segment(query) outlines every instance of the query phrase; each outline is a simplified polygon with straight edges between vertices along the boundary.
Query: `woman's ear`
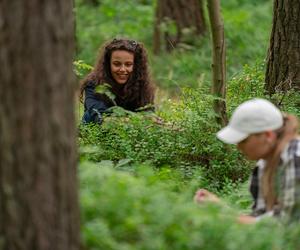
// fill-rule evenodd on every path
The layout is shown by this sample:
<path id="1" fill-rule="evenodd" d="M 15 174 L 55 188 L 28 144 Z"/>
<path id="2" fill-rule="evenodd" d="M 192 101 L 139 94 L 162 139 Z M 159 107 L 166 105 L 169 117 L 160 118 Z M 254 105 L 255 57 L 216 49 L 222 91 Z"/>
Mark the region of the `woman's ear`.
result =
<path id="1" fill-rule="evenodd" d="M 277 137 L 277 135 L 273 130 L 269 130 L 264 132 L 265 134 L 266 142 L 270 144 L 273 144 L 275 141 Z"/>

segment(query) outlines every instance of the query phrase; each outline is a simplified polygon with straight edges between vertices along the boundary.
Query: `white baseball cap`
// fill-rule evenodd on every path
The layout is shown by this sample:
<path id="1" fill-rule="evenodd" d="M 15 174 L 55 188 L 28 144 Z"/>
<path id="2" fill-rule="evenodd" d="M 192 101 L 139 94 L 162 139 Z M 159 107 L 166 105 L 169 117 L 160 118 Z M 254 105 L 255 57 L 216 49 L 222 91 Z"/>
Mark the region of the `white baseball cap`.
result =
<path id="1" fill-rule="evenodd" d="M 236 144 L 247 138 L 251 134 L 262 132 L 269 130 L 275 130 L 283 126 L 283 118 L 282 114 L 278 108 L 273 104 L 269 101 L 264 99 L 252 99 L 243 103 L 237 107 L 232 116 L 230 120 L 228 125 L 222 129 L 217 133 L 217 137 L 222 141 L 226 143 L 232 144 Z"/>

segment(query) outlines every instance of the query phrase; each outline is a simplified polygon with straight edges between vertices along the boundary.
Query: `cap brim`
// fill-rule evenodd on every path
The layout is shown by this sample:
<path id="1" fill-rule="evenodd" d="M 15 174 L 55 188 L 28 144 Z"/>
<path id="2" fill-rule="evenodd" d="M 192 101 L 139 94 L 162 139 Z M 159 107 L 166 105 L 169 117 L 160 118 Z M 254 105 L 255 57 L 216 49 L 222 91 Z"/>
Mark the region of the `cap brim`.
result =
<path id="1" fill-rule="evenodd" d="M 236 144 L 240 142 L 249 136 L 247 135 L 249 134 L 241 132 L 234 129 L 229 126 L 227 126 L 220 130 L 217 134 L 217 138 L 226 143 L 231 144 Z"/>

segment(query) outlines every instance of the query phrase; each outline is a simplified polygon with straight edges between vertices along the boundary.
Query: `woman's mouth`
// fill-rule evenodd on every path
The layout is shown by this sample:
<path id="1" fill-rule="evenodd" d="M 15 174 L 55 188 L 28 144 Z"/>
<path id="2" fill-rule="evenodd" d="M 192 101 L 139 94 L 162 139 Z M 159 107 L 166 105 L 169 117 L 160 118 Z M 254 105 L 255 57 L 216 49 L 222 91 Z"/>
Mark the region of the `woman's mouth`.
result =
<path id="1" fill-rule="evenodd" d="M 118 77 L 122 79 L 126 79 L 128 76 L 129 75 L 123 74 L 118 74 Z"/>

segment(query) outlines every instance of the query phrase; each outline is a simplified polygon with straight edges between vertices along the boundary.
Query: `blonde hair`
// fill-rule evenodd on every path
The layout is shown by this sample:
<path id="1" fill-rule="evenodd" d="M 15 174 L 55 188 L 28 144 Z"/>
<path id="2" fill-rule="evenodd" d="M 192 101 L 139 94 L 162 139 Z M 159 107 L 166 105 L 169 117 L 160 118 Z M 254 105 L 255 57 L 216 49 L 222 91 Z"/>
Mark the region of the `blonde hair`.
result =
<path id="1" fill-rule="evenodd" d="M 277 135 L 277 140 L 270 159 L 267 161 L 261 181 L 264 200 L 265 200 L 266 206 L 267 211 L 272 210 L 273 206 L 278 203 L 277 198 L 275 191 L 275 187 L 274 180 L 276 171 L 280 161 L 280 157 L 281 153 L 284 148 L 290 141 L 296 137 L 298 132 L 299 124 L 297 117 L 290 115 L 284 115 L 284 125 L 278 130 L 274 131 Z"/>

